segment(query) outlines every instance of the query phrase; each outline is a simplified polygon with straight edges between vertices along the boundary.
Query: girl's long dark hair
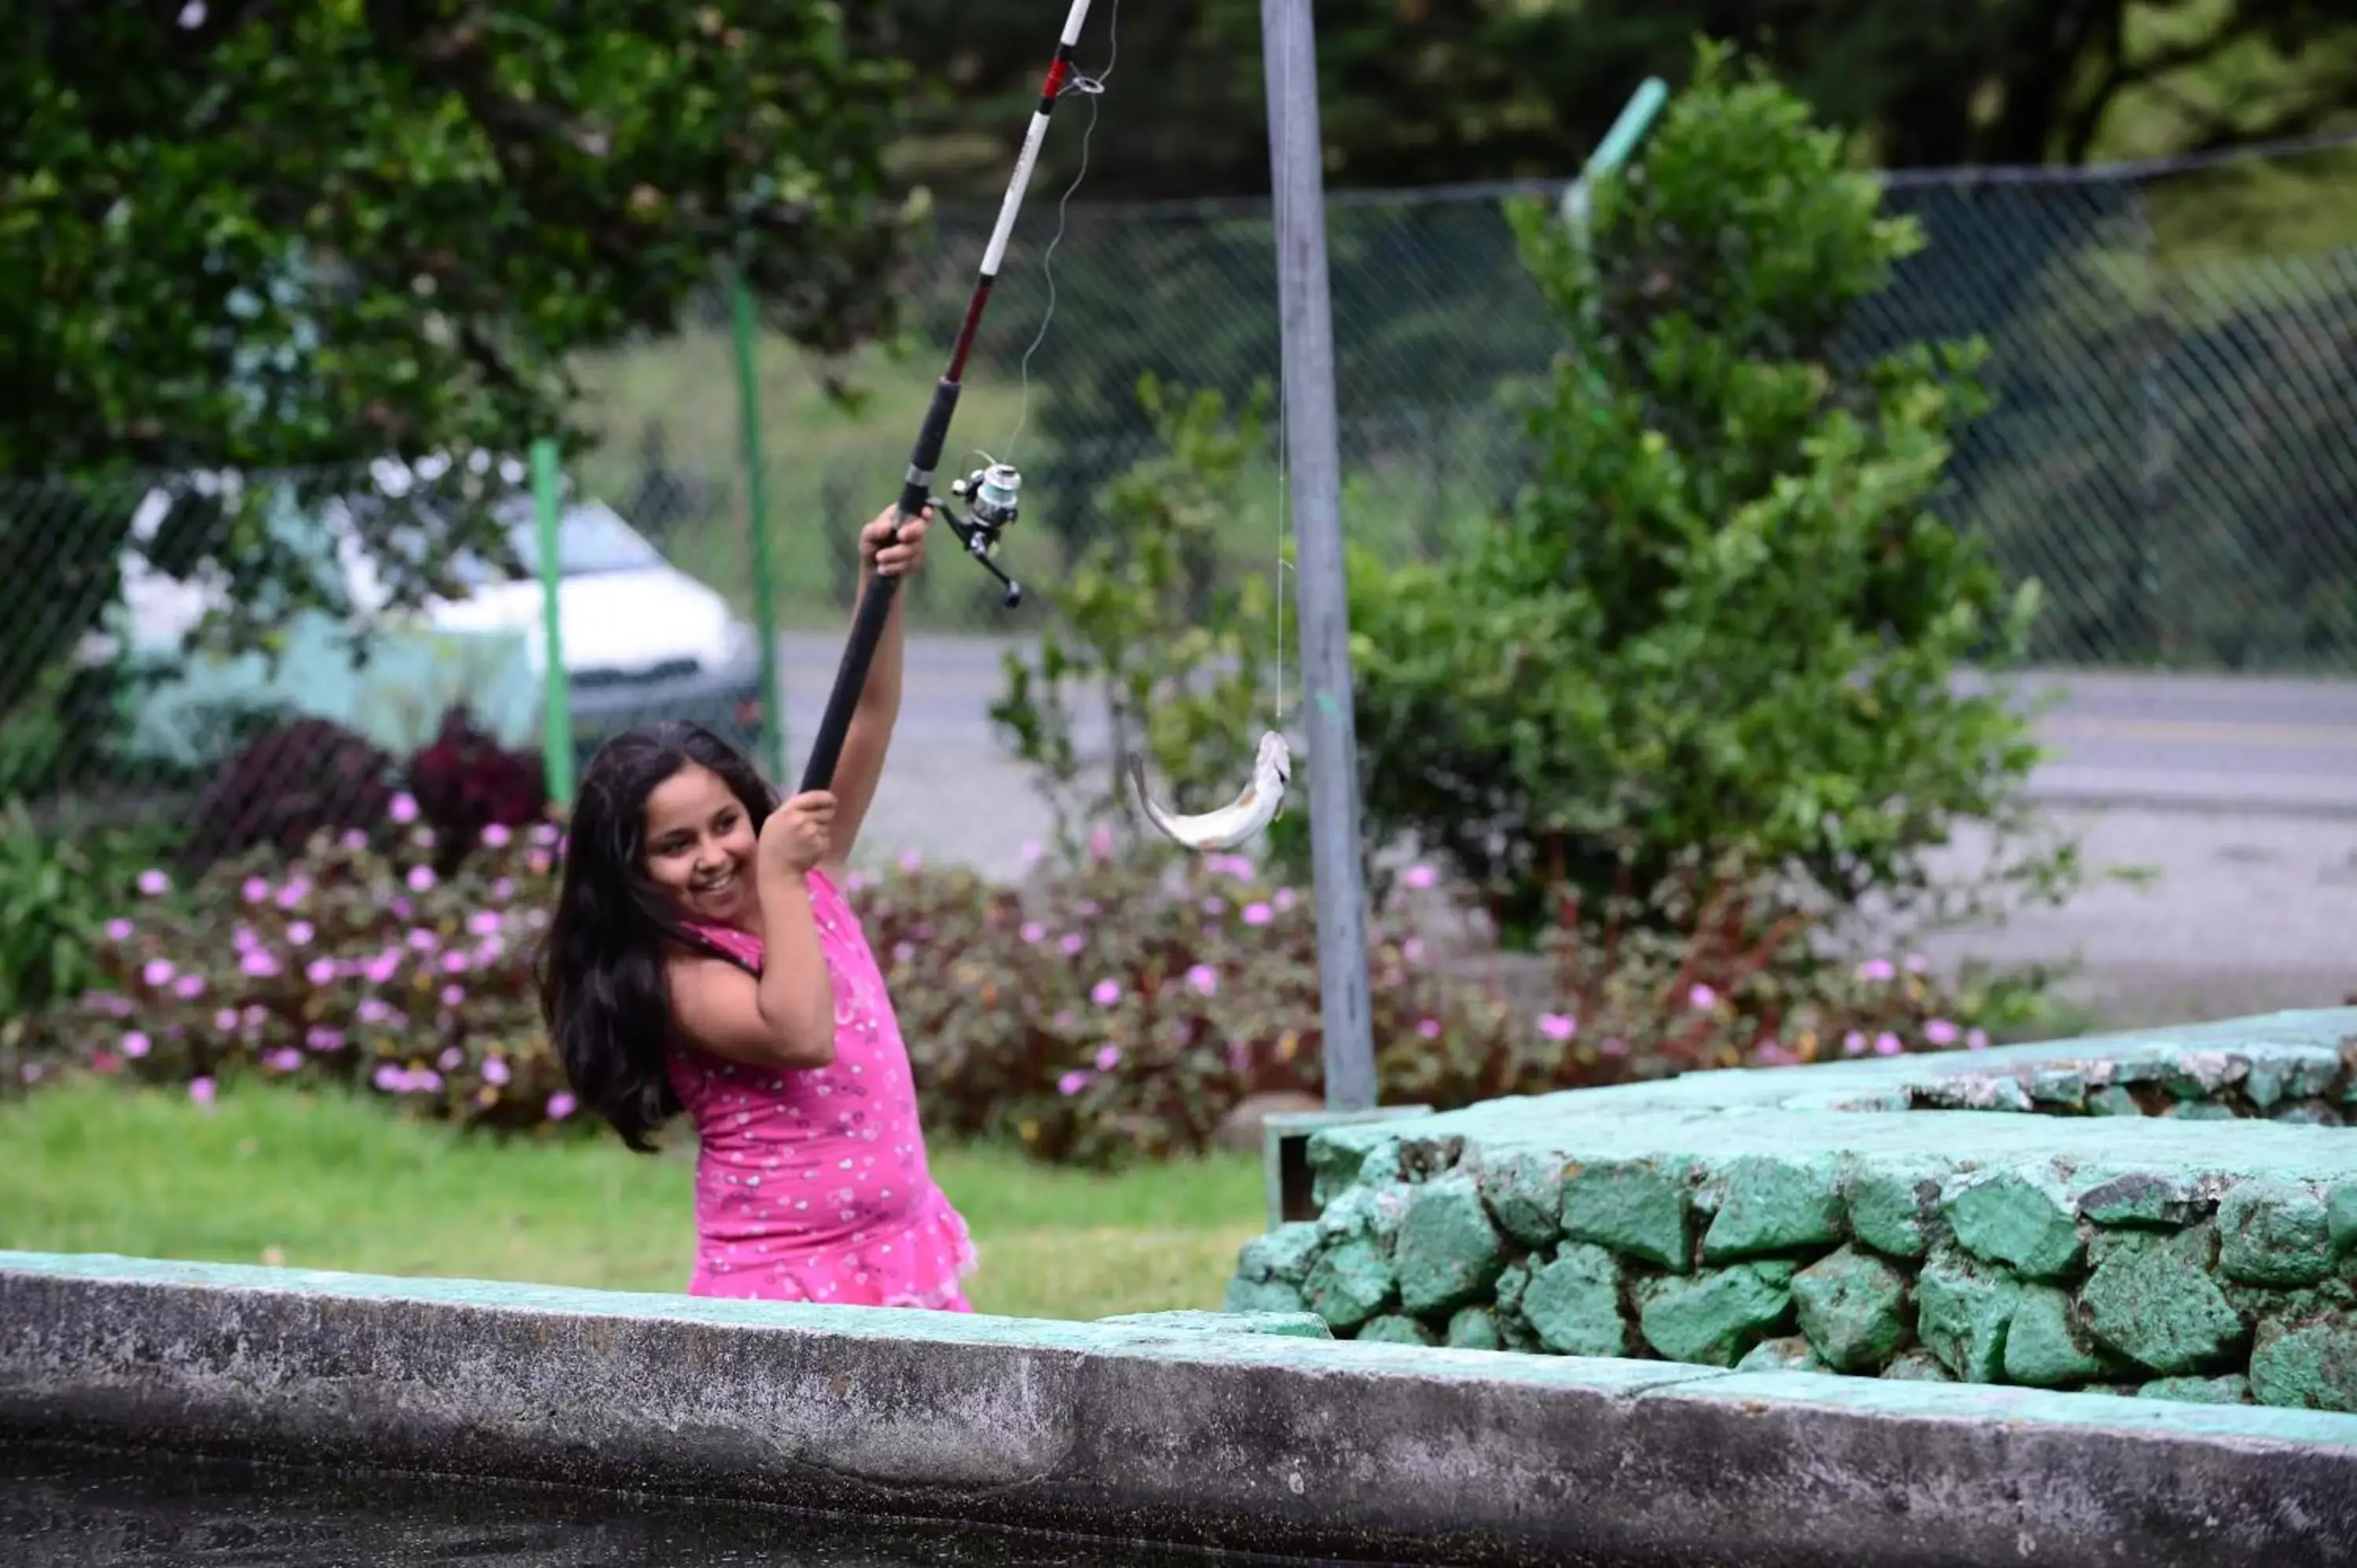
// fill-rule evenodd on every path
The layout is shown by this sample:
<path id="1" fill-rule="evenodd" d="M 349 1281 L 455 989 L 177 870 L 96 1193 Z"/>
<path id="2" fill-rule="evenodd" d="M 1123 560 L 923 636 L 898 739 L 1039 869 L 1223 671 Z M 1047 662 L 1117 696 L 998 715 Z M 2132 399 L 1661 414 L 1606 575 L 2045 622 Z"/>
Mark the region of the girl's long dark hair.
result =
<path id="1" fill-rule="evenodd" d="M 744 754 L 693 722 L 664 722 L 633 727 L 612 736 L 595 754 L 580 783 L 569 826 L 556 908 L 535 968 L 542 1013 L 571 1090 L 580 1102 L 606 1119 L 635 1152 L 653 1153 L 650 1134 L 682 1108 L 663 1066 L 671 1005 L 664 962 L 665 940 L 689 942 L 668 897 L 646 875 L 642 866 L 645 802 L 655 789 L 692 762 L 716 773 L 742 804 L 757 834 L 778 799 Z"/>

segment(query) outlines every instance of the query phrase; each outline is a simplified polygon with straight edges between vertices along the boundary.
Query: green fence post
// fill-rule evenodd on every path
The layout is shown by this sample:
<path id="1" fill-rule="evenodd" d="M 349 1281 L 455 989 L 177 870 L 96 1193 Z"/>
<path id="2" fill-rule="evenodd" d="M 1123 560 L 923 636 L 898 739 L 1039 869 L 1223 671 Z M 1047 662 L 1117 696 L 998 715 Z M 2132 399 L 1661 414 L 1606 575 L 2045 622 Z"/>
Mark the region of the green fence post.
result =
<path id="1" fill-rule="evenodd" d="M 1666 85 L 1660 78 L 1647 78 L 1636 90 L 1585 165 L 1580 175 L 1566 188 L 1562 201 L 1562 215 L 1566 222 L 1584 231 L 1587 223 L 1589 184 L 1593 178 L 1620 167 L 1629 158 L 1669 96 Z"/>
<path id="2" fill-rule="evenodd" d="M 772 567 L 766 501 L 766 465 L 763 452 L 757 356 L 757 320 L 753 295 L 740 271 L 733 281 L 733 338 L 738 387 L 755 622 L 759 642 L 762 731 L 774 777 L 783 779 L 787 772 L 787 725 L 781 693 Z"/>
<path id="3" fill-rule="evenodd" d="M 531 445 L 531 473 L 538 563 L 543 596 L 545 642 L 544 754 L 547 787 L 553 802 L 568 812 L 575 800 L 575 760 L 570 712 L 569 677 L 563 653 L 560 608 L 561 555 L 560 539 L 561 473 L 558 449 L 554 440 L 539 439 Z"/>

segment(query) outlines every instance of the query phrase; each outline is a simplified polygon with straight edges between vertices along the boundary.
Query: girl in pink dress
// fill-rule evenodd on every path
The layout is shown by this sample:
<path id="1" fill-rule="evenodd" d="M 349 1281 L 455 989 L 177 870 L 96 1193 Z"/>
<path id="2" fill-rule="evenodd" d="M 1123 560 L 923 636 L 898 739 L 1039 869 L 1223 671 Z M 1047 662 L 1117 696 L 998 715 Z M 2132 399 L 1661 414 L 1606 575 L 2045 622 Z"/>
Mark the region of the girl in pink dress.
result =
<path id="1" fill-rule="evenodd" d="M 641 1153 L 660 1123 L 684 1109 L 697 1131 L 695 1294 L 971 1311 L 960 1283 L 976 1261 L 964 1222 L 930 1176 L 908 1057 L 878 967 L 842 889 L 843 867 L 875 790 L 899 708 L 904 635 L 897 600 L 840 756 L 833 790 L 802 793 L 780 802 L 745 757 L 700 725 L 670 722 L 626 730 L 603 745 L 583 777 L 570 826 L 561 891 L 539 971 L 542 1007 L 574 1094 Z M 862 532 L 866 572 L 907 573 L 920 564 L 928 516 L 897 533 L 889 510 Z"/>

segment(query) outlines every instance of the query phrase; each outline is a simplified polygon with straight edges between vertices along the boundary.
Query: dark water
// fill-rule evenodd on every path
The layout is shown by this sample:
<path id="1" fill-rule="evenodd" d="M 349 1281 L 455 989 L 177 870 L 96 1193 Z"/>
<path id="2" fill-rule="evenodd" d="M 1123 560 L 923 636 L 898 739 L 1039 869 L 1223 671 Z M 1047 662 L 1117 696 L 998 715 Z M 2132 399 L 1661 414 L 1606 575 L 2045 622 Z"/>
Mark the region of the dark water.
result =
<path id="1" fill-rule="evenodd" d="M 0 1563 L 14 1568 L 389 1568 L 398 1565 L 461 1564 L 475 1568 L 1070 1568 L 1105 1564 L 1134 1568 L 1195 1568 L 1254 1561 L 1119 1543 L 892 1523 L 817 1520 L 777 1509 L 548 1487 L 502 1486 L 389 1473 L 305 1471 L 153 1453 L 127 1455 L 0 1440 Z"/>

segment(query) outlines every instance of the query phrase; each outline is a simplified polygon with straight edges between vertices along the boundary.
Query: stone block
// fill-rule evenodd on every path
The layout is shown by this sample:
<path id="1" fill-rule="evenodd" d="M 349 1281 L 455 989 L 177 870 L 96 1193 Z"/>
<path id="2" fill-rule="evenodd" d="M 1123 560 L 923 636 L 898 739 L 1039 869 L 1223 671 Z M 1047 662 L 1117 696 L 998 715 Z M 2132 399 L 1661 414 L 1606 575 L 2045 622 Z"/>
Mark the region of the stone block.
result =
<path id="1" fill-rule="evenodd" d="M 1396 1281 L 1392 1263 L 1372 1238 L 1353 1234 L 1329 1246 L 1311 1267 L 1300 1290 L 1304 1304 L 1339 1332 L 1346 1333 L 1358 1327 L 1396 1301 Z"/>
<path id="2" fill-rule="evenodd" d="M 2140 1244 L 2112 1249 L 2080 1293 L 2087 1326 L 2098 1343 L 2158 1375 L 2193 1373 L 2230 1354 L 2244 1341 L 2248 1328 L 2210 1271 L 2218 1244 L 2214 1230 L 2206 1225 Z"/>
<path id="3" fill-rule="evenodd" d="M 2334 1257 L 2326 1201 L 2310 1189 L 2298 1184 L 2252 1181 L 2234 1186 L 2221 1198 L 2217 1217 L 2220 1244 L 2219 1269 L 2229 1278 L 2247 1283 L 2278 1287 L 2294 1287 L 2319 1283 L 2331 1273 Z"/>
<path id="4" fill-rule="evenodd" d="M 1901 1353 L 1879 1376 L 1887 1380 L 1952 1383 L 1958 1380 L 1938 1358 L 1926 1349 L 1919 1348 Z"/>
<path id="5" fill-rule="evenodd" d="M 2151 1226 L 2174 1229 L 2197 1219 L 2200 1211 L 2193 1183 L 2188 1176 L 2166 1172 L 2132 1172 L 2101 1180 L 2079 1192 L 2075 1200 L 2078 1212 L 2086 1219 L 2103 1226 Z"/>
<path id="6" fill-rule="evenodd" d="M 1798 1335 L 1763 1340 L 1744 1356 L 1736 1365 L 1736 1371 L 1779 1371 L 1822 1372 L 1827 1369 L 1806 1338 Z"/>
<path id="7" fill-rule="evenodd" d="M 1284 1337 L 1331 1339 L 1331 1332 L 1324 1320 L 1305 1311 L 1211 1311 L 1183 1309 L 1120 1315 L 1097 1320 L 1103 1324 L 1202 1333 L 1242 1334 Z"/>
<path id="8" fill-rule="evenodd" d="M 1413 1189 L 1403 1183 L 1380 1186 L 1353 1186 L 1341 1190 L 1324 1206 L 1315 1224 L 1321 1239 L 1328 1243 L 1351 1237 L 1367 1238 L 1386 1250 L 1391 1245 Z"/>
<path id="9" fill-rule="evenodd" d="M 1315 1222 L 1291 1222 L 1253 1238 L 1244 1244 L 1239 1255 L 1238 1273 L 1243 1278 L 1255 1282 L 1278 1281 L 1297 1284 L 1306 1277 L 1320 1246 L 1320 1233 Z"/>
<path id="10" fill-rule="evenodd" d="M 1499 1228 L 1526 1247 L 1538 1248 L 1551 1247 L 1560 1235 L 1560 1201 L 1563 1162 L 1558 1156 L 1520 1152 L 1492 1164 L 1484 1163 L 1477 1177 L 1479 1187 Z"/>
<path id="11" fill-rule="evenodd" d="M 1665 1359 L 1728 1368 L 1759 1341 L 1783 1326 L 1792 1314 L 1792 1284 L 1796 1270 L 1788 1262 L 1760 1261 L 1703 1273 L 1689 1278 L 1669 1277 L 1649 1282 L 1639 1290 L 1640 1326 L 1646 1342 Z"/>
<path id="12" fill-rule="evenodd" d="M 1563 1235 L 1674 1270 L 1686 1270 L 1691 1257 L 1692 1185 L 1684 1165 L 1650 1161 L 1571 1165 L 1562 1175 L 1558 1211 Z"/>
<path id="13" fill-rule="evenodd" d="M 2345 1257 L 2357 1250 L 2357 1180 L 2337 1183 L 2329 1189 L 2326 1198 L 2329 1237 L 2336 1256 Z"/>
<path id="14" fill-rule="evenodd" d="M 2213 1377 L 2179 1377 L 2154 1380 L 2138 1386 L 2136 1397 L 2208 1404 L 2248 1404 L 2253 1402 L 2249 1380 L 2244 1374 L 2234 1373 Z"/>
<path id="15" fill-rule="evenodd" d="M 1372 1319 L 1360 1327 L 1352 1338 L 1361 1343 L 1390 1343 L 1429 1347 L 1437 1343 L 1437 1337 L 1431 1330 L 1413 1317 L 1398 1315 L 1383 1315 Z"/>
<path id="16" fill-rule="evenodd" d="M 1832 1154 L 1786 1156 L 1759 1155 L 1739 1157 L 1727 1164 L 1717 1208 L 1703 1239 L 1702 1255 L 1705 1262 L 1718 1262 L 1835 1244 L 1843 1238 L 1839 1158 Z"/>
<path id="17" fill-rule="evenodd" d="M 1853 1373 L 1874 1370 L 1898 1351 L 1910 1335 L 1908 1282 L 1895 1267 L 1868 1252 L 1847 1245 L 1796 1273 L 1792 1286 L 1799 1327 L 1825 1364 L 1837 1370 Z"/>
<path id="18" fill-rule="evenodd" d="M 1629 1352 L 1629 1333 L 1620 1307 L 1623 1267 L 1614 1253 L 1590 1243 L 1565 1242 L 1554 1261 L 1534 1269 L 1519 1302 L 1519 1314 L 1544 1347 L 1559 1354 L 1585 1356 L 1623 1356 Z"/>
<path id="19" fill-rule="evenodd" d="M 2095 1116 L 2118 1117 L 2137 1117 L 2143 1114 L 2142 1107 L 2125 1086 L 2114 1084 L 2089 1092 L 2086 1101 L 2086 1113 Z"/>
<path id="20" fill-rule="evenodd" d="M 2073 1304 L 2067 1293 L 2051 1285 L 2025 1285 L 2005 1337 L 2002 1368 L 2007 1381 L 2035 1387 L 2060 1388 L 2085 1382 L 2103 1374 L 2107 1366 L 2074 1319 Z"/>
<path id="21" fill-rule="evenodd" d="M 2059 1279 L 2080 1265 L 2084 1253 L 2071 1200 L 2061 1183 L 2050 1172 L 2000 1170 L 1964 1178 L 1950 1185 L 1943 1207 L 1958 1245 L 1984 1262 L 2001 1263 L 2029 1279 Z"/>
<path id="22" fill-rule="evenodd" d="M 1951 1168 L 1945 1163 L 1927 1158 L 1854 1158 L 1848 1163 L 1844 1184 L 1852 1234 L 1862 1243 L 1886 1256 L 1918 1260 L 1928 1253 L 1940 1224 L 1936 1217 L 1943 1184 Z"/>
<path id="23" fill-rule="evenodd" d="M 1448 1324 L 1444 1342 L 1450 1348 L 1492 1350 L 1504 1348 L 1497 1314 L 1491 1309 L 1480 1306 L 1466 1306 L 1454 1314 Z"/>
<path id="24" fill-rule="evenodd" d="M 1223 1308 L 1229 1314 L 1267 1313 L 1288 1314 L 1305 1311 L 1305 1300 L 1297 1285 L 1279 1280 L 1254 1281 L 1239 1276 L 1230 1279 L 1224 1293 Z"/>
<path id="25" fill-rule="evenodd" d="M 2333 1311 L 2293 1321 L 2270 1318 L 2261 1323 L 2255 1337 L 2249 1369 L 2250 1383 L 2256 1403 L 2342 1412 L 2357 1412 L 2357 1315 Z"/>
<path id="26" fill-rule="evenodd" d="M 1492 1290 L 1506 1261 L 1502 1243 L 1472 1177 L 1454 1173 L 1413 1188 L 1395 1237 L 1394 1258 L 1402 1307 L 1409 1314 L 1422 1316 L 1447 1312 L 1487 1295 Z"/>
<path id="27" fill-rule="evenodd" d="M 1975 1382 L 1996 1382 L 2002 1370 L 2005 1339 L 2023 1288 L 2009 1273 L 1952 1249 L 1941 1249 L 1929 1261 L 1917 1279 L 1917 1333 L 1919 1337 L 1959 1380 Z"/>

